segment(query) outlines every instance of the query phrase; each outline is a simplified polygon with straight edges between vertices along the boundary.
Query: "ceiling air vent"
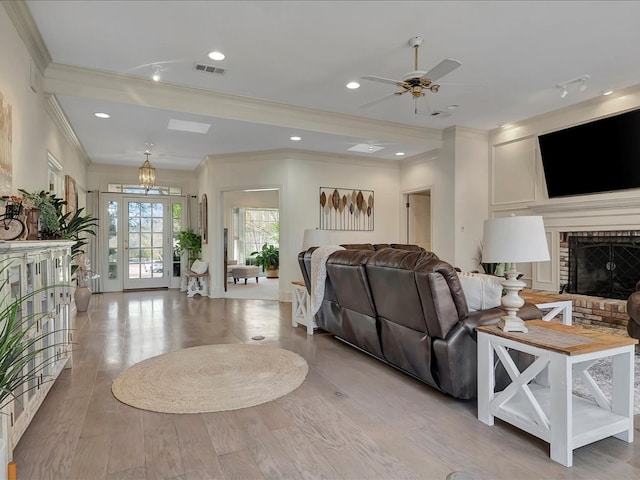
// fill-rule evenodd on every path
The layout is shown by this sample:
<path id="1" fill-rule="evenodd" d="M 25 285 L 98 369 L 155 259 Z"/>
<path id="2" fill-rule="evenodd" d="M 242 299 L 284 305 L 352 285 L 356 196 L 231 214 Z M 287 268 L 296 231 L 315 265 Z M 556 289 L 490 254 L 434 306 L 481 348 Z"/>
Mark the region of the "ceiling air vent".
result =
<path id="1" fill-rule="evenodd" d="M 224 74 L 226 70 L 224 68 L 212 66 L 213 65 L 199 64 L 196 63 L 194 67 L 195 70 L 198 71 L 205 73 L 218 74 Z"/>
<path id="2" fill-rule="evenodd" d="M 441 111 L 438 110 L 431 112 L 431 116 L 439 118 L 446 118 L 452 115 L 451 114 L 450 112 Z"/>

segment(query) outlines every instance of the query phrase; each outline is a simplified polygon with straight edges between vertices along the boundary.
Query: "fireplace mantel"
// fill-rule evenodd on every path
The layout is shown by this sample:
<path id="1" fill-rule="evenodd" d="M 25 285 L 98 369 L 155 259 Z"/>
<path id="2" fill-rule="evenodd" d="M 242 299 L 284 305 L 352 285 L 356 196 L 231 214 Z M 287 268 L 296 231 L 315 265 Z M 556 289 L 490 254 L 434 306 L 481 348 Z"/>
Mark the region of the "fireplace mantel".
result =
<path id="1" fill-rule="evenodd" d="M 640 224 L 640 195 L 636 190 L 621 197 L 612 198 L 606 195 L 597 197 L 563 199 L 530 205 L 530 210 L 534 214 L 543 216 L 546 230 L 561 232 L 599 230 L 604 231 L 637 229 Z"/>

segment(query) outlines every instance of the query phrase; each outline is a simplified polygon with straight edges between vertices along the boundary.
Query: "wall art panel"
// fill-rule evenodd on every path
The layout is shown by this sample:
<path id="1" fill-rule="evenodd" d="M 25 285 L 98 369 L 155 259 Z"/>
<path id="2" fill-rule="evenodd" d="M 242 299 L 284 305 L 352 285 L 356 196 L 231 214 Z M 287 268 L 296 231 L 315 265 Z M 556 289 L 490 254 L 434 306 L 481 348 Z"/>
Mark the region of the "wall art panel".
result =
<path id="1" fill-rule="evenodd" d="M 320 187 L 319 198 L 320 213 L 319 228 L 326 230 L 357 230 L 374 231 L 374 192 L 371 190 L 353 189 L 330 187 Z"/>

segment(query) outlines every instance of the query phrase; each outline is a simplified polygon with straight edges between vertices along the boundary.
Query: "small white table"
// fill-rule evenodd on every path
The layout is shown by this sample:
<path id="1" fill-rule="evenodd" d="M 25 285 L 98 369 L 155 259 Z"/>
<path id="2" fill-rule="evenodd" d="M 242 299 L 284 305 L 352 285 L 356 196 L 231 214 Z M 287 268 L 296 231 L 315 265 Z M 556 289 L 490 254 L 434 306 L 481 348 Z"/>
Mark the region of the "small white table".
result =
<path id="1" fill-rule="evenodd" d="M 494 416 L 550 443 L 550 458 L 568 467 L 572 466 L 574 449 L 611 436 L 631 443 L 633 439 L 633 416 L 634 346 L 639 340 L 626 337 L 609 335 L 595 331 L 542 320 L 527 321 L 528 333 L 502 331 L 495 325 L 477 327 L 478 339 L 478 418 L 487 425 L 494 425 Z M 612 396 L 608 399 L 587 370 L 596 360 L 610 356 L 613 364 Z M 511 382 L 503 391 L 495 392 L 494 359 L 496 355 L 510 376 Z M 536 356 L 535 361 L 521 373 L 509 354 L 508 348 Z M 582 379 L 596 403 L 573 395 L 573 380 L 576 376 Z"/>
<path id="2" fill-rule="evenodd" d="M 292 314 L 292 326 L 296 327 L 300 324 L 307 326 L 307 335 L 313 335 L 314 329 L 318 327 L 311 313 L 310 298 L 305 283 L 302 281 L 293 281 Z"/>
<path id="3" fill-rule="evenodd" d="M 521 297 L 527 301 L 536 305 L 544 313 L 543 320 L 553 320 L 558 314 L 562 314 L 562 323 L 566 325 L 572 325 L 572 308 L 573 304 L 571 300 L 559 300 L 551 296 L 535 292 L 522 290 Z"/>

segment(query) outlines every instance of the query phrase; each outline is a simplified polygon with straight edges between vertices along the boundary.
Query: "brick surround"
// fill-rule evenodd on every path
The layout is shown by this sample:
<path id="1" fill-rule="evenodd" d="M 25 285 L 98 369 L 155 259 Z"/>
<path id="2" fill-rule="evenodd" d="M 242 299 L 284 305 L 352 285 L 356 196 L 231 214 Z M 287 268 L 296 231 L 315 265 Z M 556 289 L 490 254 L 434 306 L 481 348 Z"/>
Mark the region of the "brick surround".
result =
<path id="1" fill-rule="evenodd" d="M 573 321 L 574 325 L 596 326 L 620 329 L 625 331 L 629 320 L 626 309 L 626 300 L 612 299 L 565 293 L 543 292 L 547 295 L 562 300 L 573 300 Z M 640 231 L 636 230 L 614 231 L 560 232 L 560 241 L 559 264 L 560 269 L 559 276 L 561 289 L 568 283 L 569 261 L 569 247 L 568 240 L 570 236 L 598 236 L 602 237 L 609 236 L 640 236 Z"/>

